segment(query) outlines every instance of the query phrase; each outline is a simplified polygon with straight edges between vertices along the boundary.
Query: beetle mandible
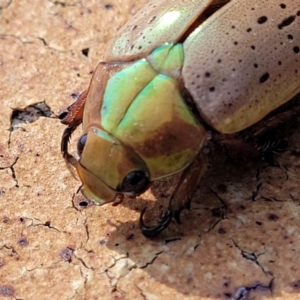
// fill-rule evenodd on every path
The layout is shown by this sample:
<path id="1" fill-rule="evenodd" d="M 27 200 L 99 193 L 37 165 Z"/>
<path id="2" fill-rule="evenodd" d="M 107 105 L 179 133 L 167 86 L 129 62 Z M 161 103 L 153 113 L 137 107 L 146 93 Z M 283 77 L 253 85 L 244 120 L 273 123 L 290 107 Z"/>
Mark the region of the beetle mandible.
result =
<path id="1" fill-rule="evenodd" d="M 209 130 L 221 136 L 232 136 L 258 123 L 276 109 L 286 103 L 300 91 L 300 0 L 212 0 L 184 1 L 158 0 L 148 4 L 123 26 L 108 47 L 103 62 L 99 63 L 94 73 L 89 87 L 67 111 L 59 116 L 67 126 L 62 137 L 61 149 L 66 162 L 74 166 L 83 184 L 82 191 L 85 196 L 100 204 L 116 201 L 124 196 L 132 196 L 142 194 L 155 180 L 181 172 L 181 177 L 170 199 L 169 208 L 156 226 L 148 227 L 143 222 L 143 210 L 140 220 L 142 232 L 147 236 L 154 236 L 167 227 L 173 216 L 179 221 L 180 210 L 188 206 L 196 186 L 206 169 L 206 157 L 202 150 L 207 143 Z M 77 145 L 79 160 L 68 153 L 68 142 L 76 127 L 83 123 L 83 133 Z"/>

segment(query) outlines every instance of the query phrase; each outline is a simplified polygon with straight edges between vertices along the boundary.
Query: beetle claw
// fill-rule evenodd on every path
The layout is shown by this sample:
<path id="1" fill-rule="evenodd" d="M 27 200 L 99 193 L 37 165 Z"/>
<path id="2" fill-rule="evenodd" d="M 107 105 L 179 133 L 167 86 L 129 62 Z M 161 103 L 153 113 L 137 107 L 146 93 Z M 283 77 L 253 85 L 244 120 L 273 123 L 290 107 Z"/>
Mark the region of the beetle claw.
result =
<path id="1" fill-rule="evenodd" d="M 158 222 L 159 223 L 155 226 L 146 226 L 143 220 L 143 215 L 145 214 L 146 208 L 146 207 L 142 210 L 139 221 L 140 228 L 144 236 L 151 238 L 156 236 L 166 228 L 167 228 L 172 219 L 173 215 L 173 211 L 169 208 L 167 210 L 163 215 Z"/>

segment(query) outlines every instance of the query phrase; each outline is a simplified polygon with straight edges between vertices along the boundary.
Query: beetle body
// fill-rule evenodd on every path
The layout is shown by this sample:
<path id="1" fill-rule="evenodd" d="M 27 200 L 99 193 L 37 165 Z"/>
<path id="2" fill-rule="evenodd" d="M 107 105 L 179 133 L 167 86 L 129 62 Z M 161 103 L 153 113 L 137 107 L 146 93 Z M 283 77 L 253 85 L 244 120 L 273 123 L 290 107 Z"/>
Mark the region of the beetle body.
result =
<path id="1" fill-rule="evenodd" d="M 112 201 L 121 195 L 139 195 L 155 180 L 182 171 L 182 177 L 172 196 L 169 212 L 157 227 L 143 230 L 146 235 L 154 235 L 166 227 L 173 213 L 178 216 L 181 209 L 188 203 L 198 181 L 205 170 L 206 160 L 201 151 L 207 140 L 206 128 L 209 127 L 222 134 L 234 134 L 251 126 L 288 101 L 300 91 L 300 1 L 270 1 L 214 0 L 192 1 L 155 1 L 149 4 L 122 28 L 108 47 L 104 59 L 96 68 L 89 88 L 70 109 L 62 123 L 70 125 L 65 131 L 62 141 L 62 151 L 65 159 L 75 167 L 83 183 L 83 194 L 101 204 Z M 81 159 L 76 160 L 68 153 L 67 140 L 82 120 L 84 133 L 79 142 L 78 151 Z M 192 113 L 195 105 L 197 113 Z"/>

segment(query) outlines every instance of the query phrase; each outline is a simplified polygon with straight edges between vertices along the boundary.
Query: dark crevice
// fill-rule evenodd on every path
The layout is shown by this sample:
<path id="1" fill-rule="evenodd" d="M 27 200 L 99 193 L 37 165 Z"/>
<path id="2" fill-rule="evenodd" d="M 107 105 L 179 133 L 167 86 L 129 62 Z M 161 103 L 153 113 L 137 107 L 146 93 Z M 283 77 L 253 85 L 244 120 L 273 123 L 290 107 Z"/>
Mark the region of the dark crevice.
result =
<path id="1" fill-rule="evenodd" d="M 217 192 L 216 192 L 210 187 L 209 186 L 210 191 L 214 194 L 221 203 L 222 204 L 222 208 L 224 208 L 226 210 L 228 207 L 227 203 L 219 196 Z"/>
<path id="2" fill-rule="evenodd" d="M 266 291 L 270 291 L 272 294 L 274 278 L 272 278 L 269 283 L 268 285 L 260 284 L 261 283 L 249 286 L 241 287 L 236 291 L 236 292 L 232 298 L 232 300 L 243 300 L 250 299 L 250 295 L 251 291 L 258 291 L 256 292 L 262 291 L 260 292 Z"/>
<path id="3" fill-rule="evenodd" d="M 262 199 L 267 202 L 286 202 L 289 200 L 281 200 L 274 197 L 269 197 L 261 196 L 261 200 Z"/>
<path id="4" fill-rule="evenodd" d="M 87 237 L 86 242 L 88 242 L 90 237 L 89 228 L 87 223 L 85 222 L 84 226 L 85 226 L 86 235 Z"/>
<path id="5" fill-rule="evenodd" d="M 154 263 L 154 262 L 158 257 L 162 252 L 163 254 L 163 251 L 159 251 L 161 252 L 156 253 L 152 260 L 151 261 L 146 263 L 145 265 L 140 267 L 140 269 L 143 269 L 148 267 L 148 265 L 150 265 Z"/>
<path id="6" fill-rule="evenodd" d="M 2 34 L 1 33 L 0 38 L 12 38 L 16 39 L 22 43 L 23 44 L 34 44 L 34 42 L 29 40 L 26 38 L 20 36 L 9 34 Z"/>
<path id="7" fill-rule="evenodd" d="M 9 169 L 10 169 L 12 173 L 12 177 L 14 180 L 16 184 L 15 183 L 15 187 L 19 188 L 17 187 L 19 187 L 17 177 L 15 172 L 14 167 L 17 162 L 19 158 L 20 157 L 17 157 L 14 162 L 13 162 L 11 166 L 1 168 L 0 166 L 0 170 Z M 3 193 L 5 192 L 2 190 L 0 190 L 0 194 Z"/>
<path id="8" fill-rule="evenodd" d="M 76 211 L 80 211 L 80 210 L 77 206 L 75 202 L 75 198 L 76 200 L 75 196 L 77 195 L 73 194 L 72 199 L 72 209 L 73 207 Z"/>
<path id="9" fill-rule="evenodd" d="M 197 243 L 194 247 L 194 251 L 196 251 L 196 250 L 200 245 L 200 243 Z"/>
<path id="10" fill-rule="evenodd" d="M 165 244 L 166 244 L 176 241 L 181 240 L 181 238 L 177 237 L 178 238 L 173 238 L 167 239 L 165 240 Z"/>
<path id="11" fill-rule="evenodd" d="M 264 267 L 259 263 L 258 258 L 260 256 L 266 253 L 264 252 L 258 254 L 254 254 L 256 253 L 246 251 L 240 248 L 237 243 L 233 240 L 232 241 L 236 248 L 238 248 L 242 256 L 243 257 L 248 260 L 252 261 L 262 270 L 265 275 L 271 275 L 270 272 L 265 271 Z"/>
<path id="12" fill-rule="evenodd" d="M 223 219 L 224 221 L 224 217 L 222 217 L 222 219 L 217 220 L 212 226 L 208 228 L 207 233 L 208 233 L 214 229 Z"/>
<path id="13" fill-rule="evenodd" d="M 299 203 L 299 199 L 297 197 L 290 193 L 290 198 L 291 198 L 293 202 Z"/>
<path id="14" fill-rule="evenodd" d="M 263 183 L 258 183 L 256 187 L 255 188 L 255 189 L 252 194 L 252 201 L 256 201 L 256 199 L 259 194 L 262 184 Z"/>
<path id="15" fill-rule="evenodd" d="M 145 300 L 147 300 L 147 298 L 142 289 L 137 285 L 134 286 L 140 291 L 140 296 Z"/>
<path id="16" fill-rule="evenodd" d="M 85 268 L 90 270 L 94 270 L 94 267 L 90 266 L 88 266 L 86 262 L 81 258 L 75 255 L 75 256 L 82 264 Z"/>
<path id="17" fill-rule="evenodd" d="M 60 232 L 60 230 L 52 226 L 51 225 L 51 221 L 46 221 L 45 223 L 30 225 L 33 226 L 40 226 L 49 227 L 47 228 L 52 229 L 58 232 Z"/>
<path id="18" fill-rule="evenodd" d="M 19 158 L 20 157 L 17 157 L 14 162 L 10 167 L 12 174 L 12 176 L 13 178 L 16 183 L 15 187 L 19 187 L 18 182 L 14 168 L 14 166 L 17 162 Z"/>
<path id="19" fill-rule="evenodd" d="M 11 124 L 10 131 L 13 131 L 19 129 L 20 124 L 25 124 L 32 123 L 36 121 L 41 117 L 49 117 L 54 116 L 54 114 L 51 110 L 49 106 L 43 101 L 27 107 L 23 109 L 14 109 L 11 115 Z"/>
<path id="20" fill-rule="evenodd" d="M 81 211 L 90 207 L 94 205 L 94 204 L 91 200 L 80 197 L 81 198 L 76 197 L 81 188 L 81 185 L 80 188 L 73 194 L 72 199 L 72 207 L 77 211 Z M 77 179 L 76 177 L 75 179 Z"/>
<path id="21" fill-rule="evenodd" d="M 89 48 L 85 48 L 81 50 L 82 54 L 87 57 L 88 57 L 89 52 Z"/>
<path id="22" fill-rule="evenodd" d="M 48 45 L 45 39 L 41 37 L 36 37 L 40 40 L 41 40 L 44 45 L 44 46 L 48 46 Z"/>
<path id="23" fill-rule="evenodd" d="M 257 197 L 259 194 L 260 190 L 262 186 L 261 179 L 261 170 L 259 167 L 256 174 L 256 181 L 258 182 L 256 186 L 254 191 L 252 193 L 252 197 L 251 197 L 253 202 L 256 201 Z"/>
<path id="24" fill-rule="evenodd" d="M 106 10 L 109 10 L 113 8 L 113 5 L 111 4 L 105 4 L 104 7 Z"/>
<path id="25" fill-rule="evenodd" d="M 57 5 L 63 7 L 77 6 L 77 5 L 81 4 L 82 1 L 80 0 L 76 1 L 73 3 L 67 3 L 62 1 L 58 1 L 48 0 L 55 5 Z"/>
<path id="26" fill-rule="evenodd" d="M 212 210 L 212 214 L 213 216 L 218 218 L 218 220 L 211 226 L 210 227 L 207 231 L 207 233 L 214 229 L 218 224 L 220 222 L 225 219 L 226 219 L 225 214 L 228 209 L 228 206 L 226 202 L 219 196 L 217 192 L 216 192 L 210 187 L 208 187 L 210 190 L 217 198 L 221 203 L 221 206 L 219 207 L 217 207 Z"/>

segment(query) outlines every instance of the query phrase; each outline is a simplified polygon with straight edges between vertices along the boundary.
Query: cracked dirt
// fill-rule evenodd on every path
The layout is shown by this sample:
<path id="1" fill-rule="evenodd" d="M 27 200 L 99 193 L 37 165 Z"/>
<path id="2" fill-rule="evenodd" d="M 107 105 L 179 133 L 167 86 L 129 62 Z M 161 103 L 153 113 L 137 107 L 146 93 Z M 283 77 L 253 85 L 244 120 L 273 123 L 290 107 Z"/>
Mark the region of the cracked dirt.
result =
<path id="1" fill-rule="evenodd" d="M 116 0 L 111 2 L 95 1 L 0 0 L 0 88 L 2 100 L 0 104 L 0 222 L 0 299 L 148 299 L 300 299 L 300 224 L 298 220 L 300 211 L 300 144 L 299 123 L 292 126 L 286 133 L 289 143 L 287 150 L 277 158 L 280 167 L 275 168 L 258 161 L 234 162 L 227 159 L 224 153 L 212 153 L 212 166 L 201 183 L 192 203 L 190 211 L 183 211 L 180 225 L 173 222 L 168 229 L 155 239 L 146 239 L 139 231 L 138 221 L 141 210 L 147 205 L 146 218 L 148 222 L 156 220 L 160 204 L 165 205 L 171 190 L 171 182 L 166 180 L 137 199 L 126 200 L 116 208 L 109 204 L 99 207 L 84 199 L 78 191 L 80 183 L 73 178 L 60 155 L 60 140 L 64 127 L 55 116 L 71 103 L 87 87 L 93 70 L 103 54 L 107 43 L 116 33 L 117 29 L 147 1 Z"/>

